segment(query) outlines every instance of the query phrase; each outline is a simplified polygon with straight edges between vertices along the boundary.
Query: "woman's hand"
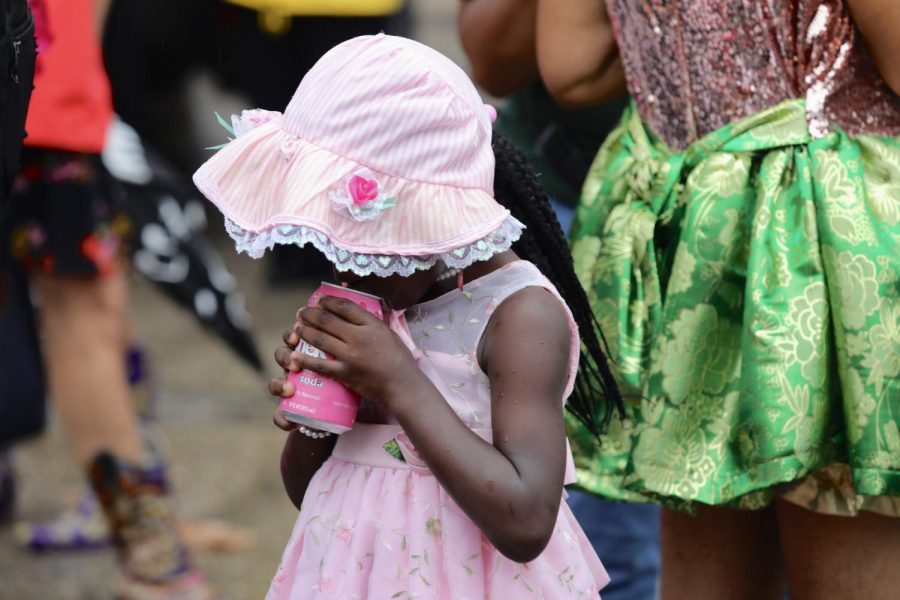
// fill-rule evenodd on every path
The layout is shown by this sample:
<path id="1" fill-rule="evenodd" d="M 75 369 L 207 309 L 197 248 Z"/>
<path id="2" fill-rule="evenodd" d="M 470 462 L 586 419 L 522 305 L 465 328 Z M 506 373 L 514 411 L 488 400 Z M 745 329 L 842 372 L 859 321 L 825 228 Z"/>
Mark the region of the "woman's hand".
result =
<path id="1" fill-rule="evenodd" d="M 326 296 L 321 299 L 318 306 L 301 309 L 297 315 L 298 319 L 286 340 L 287 345 L 276 350 L 276 361 L 289 371 L 294 372 L 304 369 L 338 380 L 367 399 L 390 411 L 393 400 L 404 395 L 410 385 L 425 378 L 411 353 L 401 340 L 386 324 L 370 313 L 349 300 Z M 296 351 L 291 352 L 289 346 L 294 339 L 302 339 L 334 358 L 328 359 L 315 357 Z M 287 394 L 284 382 L 279 387 L 273 379 L 269 392 Z"/>

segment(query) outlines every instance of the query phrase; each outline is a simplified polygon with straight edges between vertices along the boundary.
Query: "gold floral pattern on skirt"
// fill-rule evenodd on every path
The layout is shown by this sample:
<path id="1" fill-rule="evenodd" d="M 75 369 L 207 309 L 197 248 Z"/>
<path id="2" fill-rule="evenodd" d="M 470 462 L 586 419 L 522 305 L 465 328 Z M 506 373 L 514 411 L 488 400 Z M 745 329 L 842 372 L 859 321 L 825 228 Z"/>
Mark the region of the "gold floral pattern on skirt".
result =
<path id="1" fill-rule="evenodd" d="M 792 100 L 726 126 L 676 153 L 651 136 L 632 107 L 601 149 L 585 185 L 571 240 L 575 264 L 610 346 L 622 387 L 630 394 L 625 421 L 614 423 L 599 445 L 573 421 L 569 427 L 583 488 L 613 499 L 648 500 L 690 510 L 695 502 L 753 508 L 766 507 L 785 485 L 819 472 L 816 490 L 823 490 L 828 465 L 843 464 L 840 490 L 852 490 L 856 508 L 897 505 L 865 498 L 900 495 L 900 207 L 900 139 L 869 136 L 850 137 L 835 129 L 823 138 L 810 139 L 804 103 Z M 804 497 L 804 506 L 826 505 Z"/>

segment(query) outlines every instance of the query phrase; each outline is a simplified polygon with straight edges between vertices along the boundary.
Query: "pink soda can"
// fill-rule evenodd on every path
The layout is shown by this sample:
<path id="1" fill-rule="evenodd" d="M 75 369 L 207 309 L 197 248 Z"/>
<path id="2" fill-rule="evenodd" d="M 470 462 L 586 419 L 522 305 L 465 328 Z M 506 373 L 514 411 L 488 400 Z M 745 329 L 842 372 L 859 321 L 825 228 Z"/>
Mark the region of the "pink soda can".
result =
<path id="1" fill-rule="evenodd" d="M 353 427 L 361 402 L 361 397 L 338 381 L 304 369 L 297 373 L 289 373 L 287 379 L 294 385 L 295 395 L 282 400 L 279 407 L 287 420 L 301 425 L 336 434 L 344 433 Z M 308 307 L 315 307 L 323 296 L 331 296 L 350 300 L 382 320 L 384 316 L 380 297 L 322 282 L 320 287 L 312 294 L 308 302 Z M 334 358 L 302 339 L 297 347 L 298 351 L 314 357 L 328 359 Z"/>

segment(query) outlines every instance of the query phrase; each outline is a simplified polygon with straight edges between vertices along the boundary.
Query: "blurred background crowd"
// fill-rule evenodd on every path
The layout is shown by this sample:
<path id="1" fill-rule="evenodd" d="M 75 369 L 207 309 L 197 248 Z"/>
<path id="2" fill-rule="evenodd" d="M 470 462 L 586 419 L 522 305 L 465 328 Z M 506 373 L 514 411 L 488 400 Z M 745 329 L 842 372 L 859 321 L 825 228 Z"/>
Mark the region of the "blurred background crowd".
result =
<path id="1" fill-rule="evenodd" d="M 273 405 L 264 383 L 278 373 L 271 354 L 301 303 L 332 270 L 313 249 L 280 248 L 258 261 L 234 253 L 216 212 L 200 197 L 189 176 L 228 137 L 230 116 L 246 108 L 284 109 L 303 74 L 331 47 L 352 37 L 380 32 L 409 36 L 436 48 L 465 68 L 500 114 L 495 126 L 528 156 L 567 231 L 593 158 L 627 106 L 621 60 L 615 51 L 590 95 L 605 101 L 586 108 L 564 109 L 548 92 L 539 75 L 535 26 L 538 2 L 487 2 L 440 0 L 28 0 L 33 18 L 24 11 L 24 0 L 2 0 L 6 21 L 0 49 L 0 73 L 9 74 L 0 95 L 4 151 L 0 172 L 5 188 L 0 206 L 0 536 L 0 600 L 94 600 L 107 597 L 121 569 L 176 586 L 211 586 L 224 599 L 263 598 L 297 512 L 284 493 L 277 460 L 284 438 L 271 424 Z M 659 570 L 659 508 L 646 504 L 614 504 L 573 489 L 569 502 L 613 578 L 603 597 L 608 600 L 648 600 L 656 596 Z M 140 558 L 140 527 L 163 531 L 166 549 L 155 549 L 153 566 Z M 29 138 L 16 166 L 17 136 L 32 75 L 39 84 L 28 117 Z M 896 126 L 896 97 L 879 81 L 876 88 L 888 114 L 869 116 Z M 647 92 L 636 99 L 652 115 L 660 99 Z M 145 598 L 205 598 L 204 592 L 170 593 Z M 26 58 L 35 46 L 41 56 L 34 75 Z M 755 89 L 724 89 L 727 94 L 751 97 Z M 812 17 L 806 43 L 818 34 Z M 570 104 L 584 104 L 573 87 Z"/>

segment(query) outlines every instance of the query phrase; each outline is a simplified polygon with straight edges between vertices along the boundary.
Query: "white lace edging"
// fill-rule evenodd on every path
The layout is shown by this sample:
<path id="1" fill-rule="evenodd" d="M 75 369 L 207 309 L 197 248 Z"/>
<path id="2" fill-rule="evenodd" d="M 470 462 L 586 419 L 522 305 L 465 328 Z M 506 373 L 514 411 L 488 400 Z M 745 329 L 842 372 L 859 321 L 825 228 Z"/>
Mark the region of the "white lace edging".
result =
<path id="1" fill-rule="evenodd" d="M 486 236 L 460 248 L 443 253 L 423 256 L 409 256 L 370 254 L 352 252 L 333 244 L 325 234 L 309 227 L 297 225 L 282 225 L 257 233 L 245 230 L 226 217 L 225 230 L 234 241 L 238 252 L 243 252 L 254 258 L 259 258 L 277 244 L 303 246 L 310 243 L 324 255 L 340 271 L 351 271 L 360 276 L 374 275 L 385 277 L 396 274 L 407 277 L 418 270 L 430 269 L 439 259 L 452 268 L 464 268 L 476 262 L 486 260 L 498 253 L 508 250 L 519 238 L 525 226 L 512 216 L 508 216 L 498 227 Z"/>

